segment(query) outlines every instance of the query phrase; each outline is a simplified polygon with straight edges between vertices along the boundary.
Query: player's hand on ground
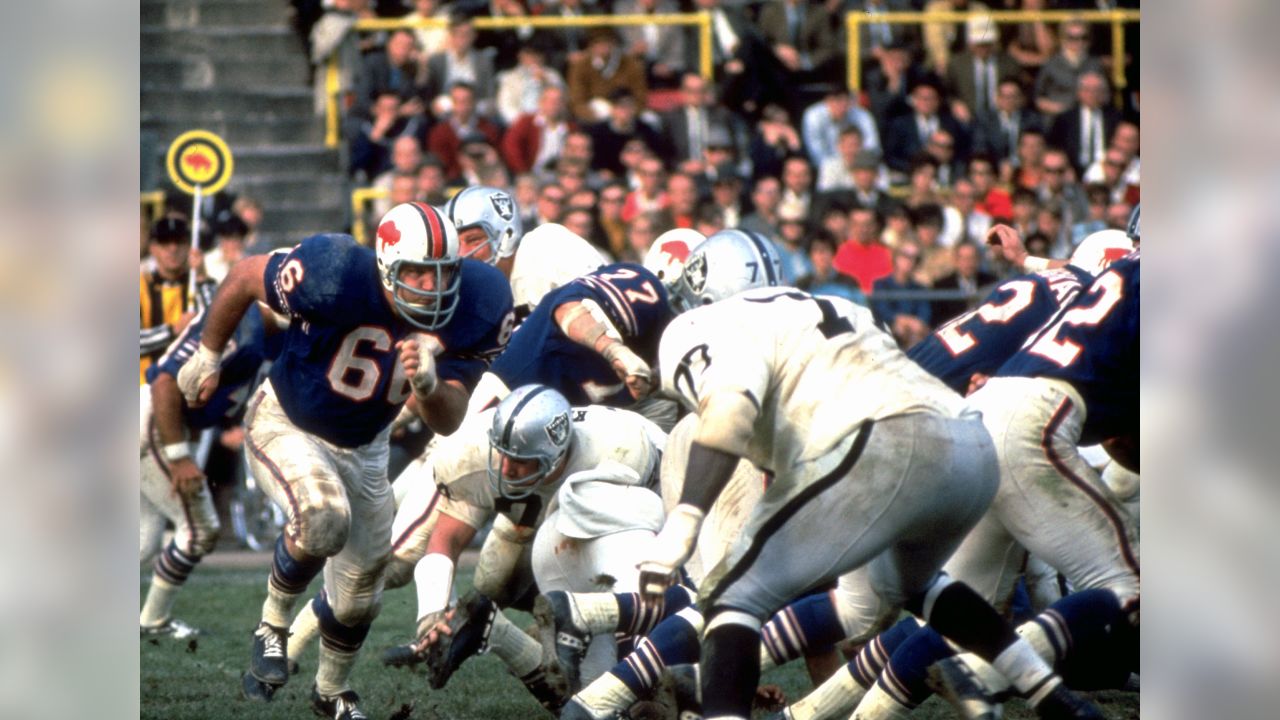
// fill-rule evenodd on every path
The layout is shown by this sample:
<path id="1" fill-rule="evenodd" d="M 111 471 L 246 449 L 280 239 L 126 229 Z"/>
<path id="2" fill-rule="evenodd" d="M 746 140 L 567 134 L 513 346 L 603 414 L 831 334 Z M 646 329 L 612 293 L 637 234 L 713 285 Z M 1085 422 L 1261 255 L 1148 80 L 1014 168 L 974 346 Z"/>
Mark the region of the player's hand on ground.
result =
<path id="1" fill-rule="evenodd" d="M 452 608 L 448 610 L 433 612 L 426 615 L 418 622 L 418 639 L 414 644 L 415 651 L 420 654 L 424 654 L 426 650 L 436 643 L 442 635 L 452 635 L 448 623 L 457 610 Z"/>
<path id="2" fill-rule="evenodd" d="M 691 504 L 680 503 L 669 513 L 662 529 L 653 539 L 645 554 L 646 559 L 639 563 L 641 593 L 651 600 L 662 594 L 665 589 L 676 581 L 677 572 L 691 557 L 705 513 Z"/>
<path id="3" fill-rule="evenodd" d="M 781 710 L 786 704 L 786 695 L 780 686 L 773 684 L 768 684 L 757 687 L 753 701 L 753 705 L 768 712 L 775 712 Z"/>
<path id="4" fill-rule="evenodd" d="M 192 407 L 200 407 L 206 404 L 212 396 L 218 385 L 221 354 L 211 350 L 201 343 L 192 357 L 180 368 L 176 379 L 178 387 L 187 403 Z"/>
<path id="5" fill-rule="evenodd" d="M 1010 226 L 1003 224 L 996 224 L 988 230 L 985 240 L 988 245 L 998 246 L 1004 259 L 1017 267 L 1022 267 L 1028 254 L 1022 239 L 1017 230 Z"/>
<path id="6" fill-rule="evenodd" d="M 170 478 L 175 491 L 182 497 L 191 498 L 200 492 L 204 485 L 205 475 L 190 456 L 171 461 L 170 468 Z"/>

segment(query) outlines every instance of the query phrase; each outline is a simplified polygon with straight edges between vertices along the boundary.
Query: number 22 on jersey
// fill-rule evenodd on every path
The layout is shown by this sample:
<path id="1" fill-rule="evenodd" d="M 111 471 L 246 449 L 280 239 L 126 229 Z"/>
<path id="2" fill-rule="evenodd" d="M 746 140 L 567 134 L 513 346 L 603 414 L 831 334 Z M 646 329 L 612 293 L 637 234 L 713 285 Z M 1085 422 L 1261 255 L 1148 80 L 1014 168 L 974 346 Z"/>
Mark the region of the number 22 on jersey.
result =
<path id="1" fill-rule="evenodd" d="M 977 345 L 977 341 L 971 333 L 975 319 L 987 324 L 1006 324 L 1031 305 L 1034 299 L 1035 283 L 1025 280 L 1006 282 L 1000 289 L 1012 293 L 1009 298 L 999 303 L 989 302 L 967 313 L 961 315 L 940 327 L 935 333 L 954 358 Z M 965 325 L 971 330 L 966 332 Z"/>
<path id="2" fill-rule="evenodd" d="M 1062 367 L 1067 367 L 1078 357 L 1082 350 L 1081 345 L 1067 338 L 1058 338 L 1065 328 L 1095 326 L 1101 323 L 1121 299 L 1123 294 L 1124 280 L 1117 272 L 1110 271 L 1100 276 L 1086 295 L 1096 295 L 1097 299 L 1092 304 L 1072 308 L 1064 313 L 1033 341 L 1028 352 L 1052 361 Z"/>

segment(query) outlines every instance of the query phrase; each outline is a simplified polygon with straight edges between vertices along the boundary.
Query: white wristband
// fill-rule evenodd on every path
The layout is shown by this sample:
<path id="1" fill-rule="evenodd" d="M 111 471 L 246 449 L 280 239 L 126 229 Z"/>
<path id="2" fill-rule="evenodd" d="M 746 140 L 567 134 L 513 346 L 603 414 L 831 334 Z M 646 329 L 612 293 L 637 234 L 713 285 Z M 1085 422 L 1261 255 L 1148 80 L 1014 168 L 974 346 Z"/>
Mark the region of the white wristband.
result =
<path id="1" fill-rule="evenodd" d="M 174 461 L 191 457 L 189 443 L 185 442 L 174 443 L 166 445 L 162 448 L 162 452 L 165 458 L 170 461 Z"/>
<path id="2" fill-rule="evenodd" d="M 1023 269 L 1028 272 L 1035 272 L 1049 268 L 1049 259 L 1040 257 L 1028 255 L 1023 264 Z"/>
<path id="3" fill-rule="evenodd" d="M 419 560 L 414 570 L 414 579 L 418 594 L 418 619 L 422 618 L 433 612 L 441 611 L 447 608 L 451 601 L 454 564 L 447 556 L 437 553 L 431 553 Z"/>

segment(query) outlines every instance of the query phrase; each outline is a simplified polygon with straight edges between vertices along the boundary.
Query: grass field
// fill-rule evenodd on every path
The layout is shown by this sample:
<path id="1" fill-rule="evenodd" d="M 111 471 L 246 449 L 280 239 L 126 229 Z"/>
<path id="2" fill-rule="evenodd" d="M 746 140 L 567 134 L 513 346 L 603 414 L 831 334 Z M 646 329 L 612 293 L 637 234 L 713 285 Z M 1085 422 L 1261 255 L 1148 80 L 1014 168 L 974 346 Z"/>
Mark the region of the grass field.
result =
<path id="1" fill-rule="evenodd" d="M 175 615 L 205 630 L 195 641 L 145 640 L 140 651 L 141 717 L 169 720 L 231 720 L 311 717 L 308 702 L 316 662 L 314 647 L 303 657 L 302 670 L 269 704 L 252 704 L 239 698 L 239 678 L 248 663 L 251 630 L 256 626 L 265 592 L 266 567 L 254 569 L 201 567 L 178 599 Z M 421 674 L 382 667 L 377 659 L 383 648 L 406 640 L 413 627 L 416 600 L 410 587 L 386 593 L 382 613 L 375 623 L 351 682 L 363 699 L 362 708 L 372 719 L 421 720 L 532 720 L 548 716 L 493 656 L 483 656 L 469 661 L 443 690 L 431 692 Z M 763 681 L 781 685 L 789 698 L 800 697 L 810 686 L 800 662 L 787 667 L 767 673 Z M 1095 695 L 1110 719 L 1138 718 L 1137 695 L 1117 692 Z M 949 707 L 933 698 L 912 716 L 926 720 L 954 717 Z M 1017 720 L 1035 716 L 1017 704 L 1007 707 L 1005 717 Z M 509 617 L 522 627 L 532 623 L 531 615 L 509 611 Z M 458 581 L 460 595 L 470 587 L 471 571 L 462 572 Z"/>

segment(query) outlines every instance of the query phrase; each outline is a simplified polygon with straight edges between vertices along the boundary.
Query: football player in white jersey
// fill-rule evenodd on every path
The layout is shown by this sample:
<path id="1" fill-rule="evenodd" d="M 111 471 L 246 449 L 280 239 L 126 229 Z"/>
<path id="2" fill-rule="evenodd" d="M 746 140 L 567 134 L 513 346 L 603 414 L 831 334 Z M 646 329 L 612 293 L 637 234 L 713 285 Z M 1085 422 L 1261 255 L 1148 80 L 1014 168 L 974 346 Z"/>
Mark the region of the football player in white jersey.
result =
<path id="1" fill-rule="evenodd" d="M 855 569 L 862 579 L 864 637 L 885 627 L 903 607 L 922 617 L 947 638 L 989 660 L 1047 717 L 1097 717 L 1096 710 L 1067 690 L 1045 662 L 974 591 L 940 573 L 941 565 L 987 509 L 998 481 L 994 447 L 979 418 L 958 395 L 910 361 L 873 322 L 869 311 L 839 299 L 819 298 L 789 288 L 750 291 L 682 315 L 664 333 L 659 356 L 663 390 L 699 415 L 698 432 L 690 451 L 684 490 L 641 568 L 643 592 L 658 595 L 692 553 L 703 519 L 742 457 L 776 476 L 732 549 L 709 574 L 701 589 L 708 619 L 702 658 L 703 711 L 708 718 L 748 718 L 759 672 L 758 649 L 762 622 L 794 597 Z M 692 285 L 697 273 L 692 262 L 685 269 Z"/>
<path id="2" fill-rule="evenodd" d="M 660 527 L 663 515 L 657 488 L 658 465 L 665 436 L 653 423 L 630 411 L 594 406 L 572 409 L 562 395 L 545 386 L 522 386 L 458 433 L 441 441 L 426 462 L 437 489 L 426 513 L 397 537 L 414 543 L 408 551 L 399 547 L 398 558 L 412 557 L 419 600 L 418 641 L 388 654 L 391 665 L 427 661 L 433 687 L 442 687 L 461 662 L 487 645 L 539 696 L 541 650 L 538 643 L 510 624 L 495 607 L 519 598 L 535 579 L 541 588 L 583 591 L 638 590 L 637 549 Z M 486 543 L 475 578 L 476 592 L 463 599 L 454 611 L 449 608 L 455 561 L 477 531 L 493 519 L 494 529 Z M 596 654 L 600 673 L 613 662 L 612 638 L 605 638 Z M 598 584 L 601 577 L 613 578 L 611 588 Z"/>

